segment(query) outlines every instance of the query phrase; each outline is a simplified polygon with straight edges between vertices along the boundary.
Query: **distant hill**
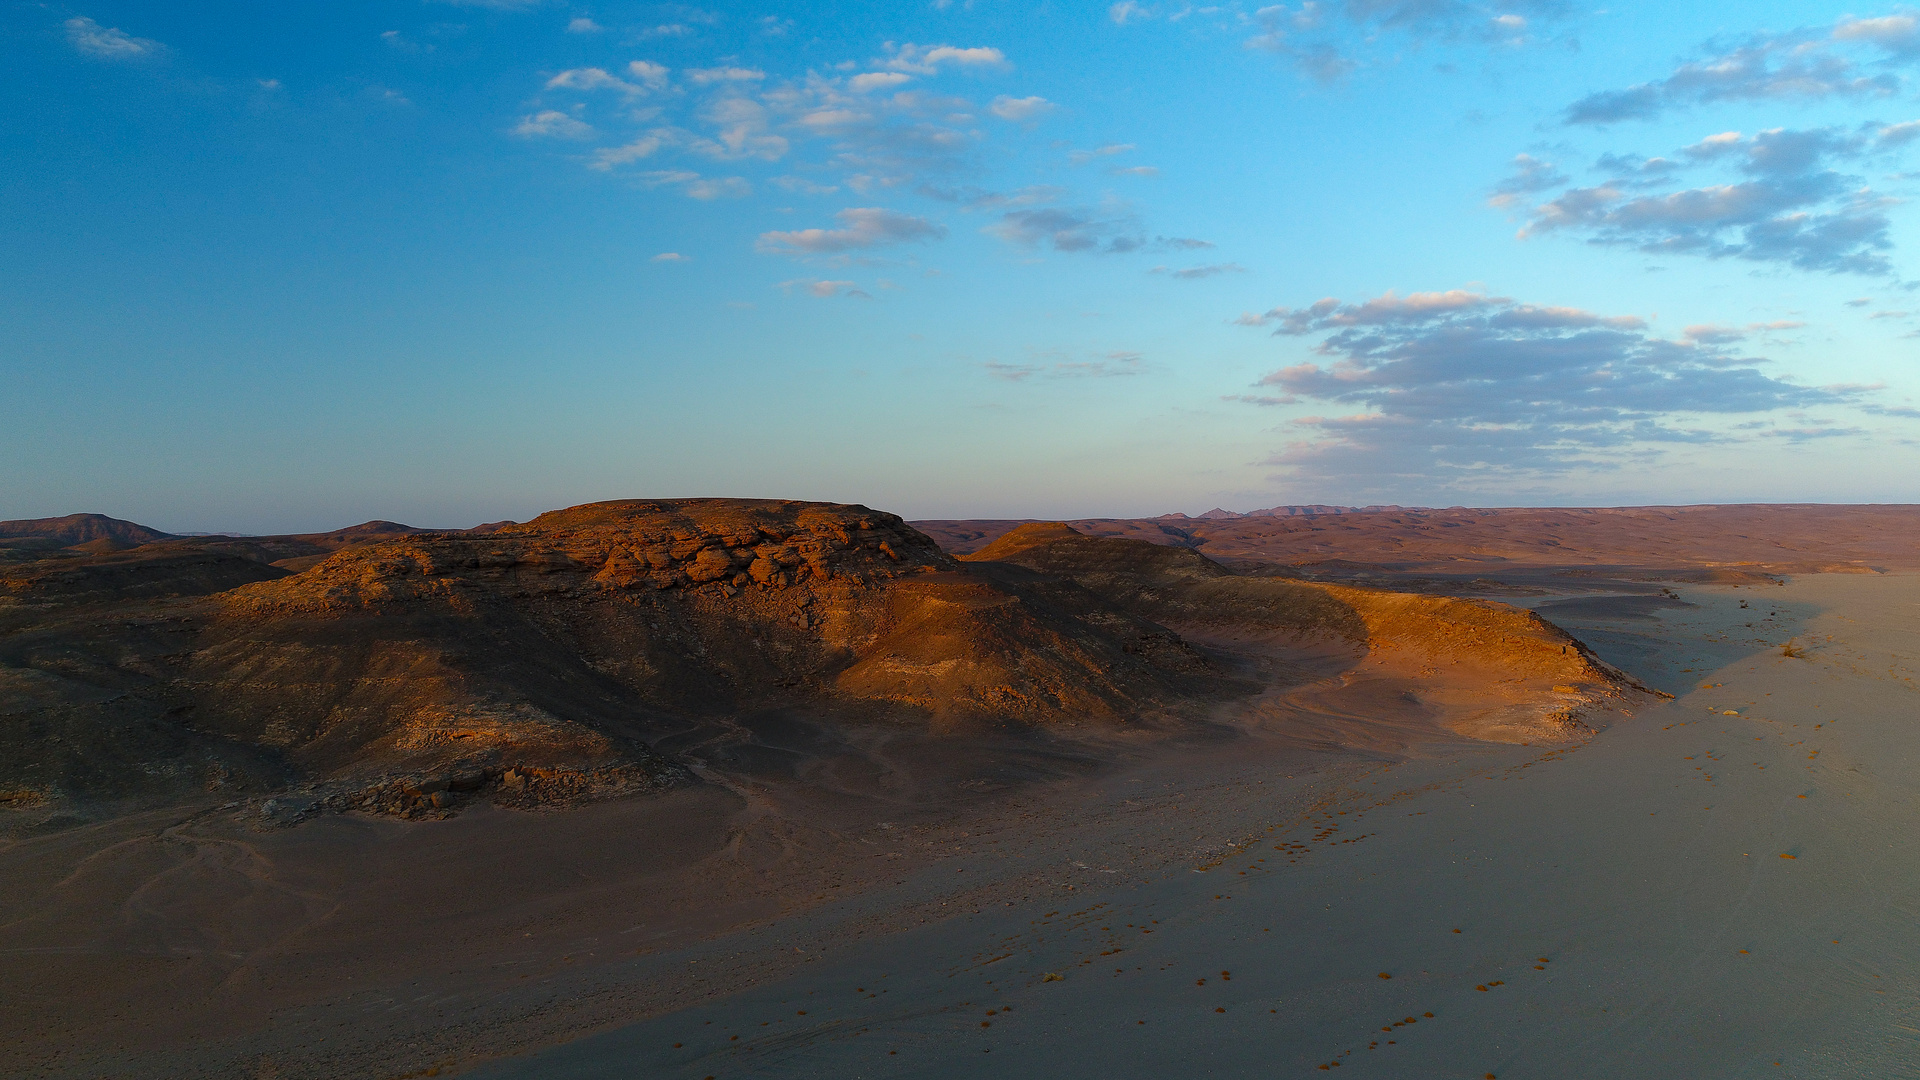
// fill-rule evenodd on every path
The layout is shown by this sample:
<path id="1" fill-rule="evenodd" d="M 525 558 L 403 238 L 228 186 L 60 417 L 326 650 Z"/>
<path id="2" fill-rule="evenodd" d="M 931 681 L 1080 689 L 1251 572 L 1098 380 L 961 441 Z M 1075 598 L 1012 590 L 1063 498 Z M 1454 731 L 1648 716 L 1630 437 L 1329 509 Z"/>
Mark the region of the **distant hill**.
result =
<path id="1" fill-rule="evenodd" d="M 1495 568 L 1625 566 L 1721 575 L 1920 570 L 1920 505 L 1770 504 L 1712 504 L 1708 505 L 1593 508 L 1276 507 L 1240 515 L 1164 516 L 1146 519 L 1080 519 L 1066 523 L 1089 535 L 1126 538 L 1191 549 L 1243 571 L 1255 567 L 1293 567 L 1308 573 L 1481 573 Z M 941 520 L 911 522 L 954 556 L 976 552 L 1028 522 L 1009 520 Z"/>
<path id="2" fill-rule="evenodd" d="M 317 543 L 332 541 L 349 543 L 365 541 L 377 538 L 405 536 L 431 531 L 391 521 L 377 519 L 353 526 L 327 532 L 300 534 L 289 534 L 294 538 Z"/>
<path id="3" fill-rule="evenodd" d="M 133 522 L 97 514 L 75 514 L 52 518 L 0 521 L 0 538 L 27 538 L 59 541 L 64 547 L 103 541 L 118 546 L 135 546 L 174 538 L 173 535 Z"/>
<path id="4" fill-rule="evenodd" d="M 1396 504 L 1372 505 L 1362 507 L 1340 506 L 1320 504 L 1286 505 L 1250 511 L 1243 515 L 1225 514 L 1214 512 L 1201 517 L 1225 516 L 1230 517 L 1286 517 L 1332 515 L 1424 510 L 1424 507 L 1404 507 Z"/>

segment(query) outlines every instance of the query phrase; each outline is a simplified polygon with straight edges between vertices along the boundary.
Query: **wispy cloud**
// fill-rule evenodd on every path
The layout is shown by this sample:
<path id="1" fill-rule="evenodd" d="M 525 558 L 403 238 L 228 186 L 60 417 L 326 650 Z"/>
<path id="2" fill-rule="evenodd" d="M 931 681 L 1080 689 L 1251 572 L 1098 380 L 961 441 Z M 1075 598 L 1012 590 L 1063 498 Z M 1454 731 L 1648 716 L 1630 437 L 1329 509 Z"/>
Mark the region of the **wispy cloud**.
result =
<path id="1" fill-rule="evenodd" d="M 156 41 L 133 36 L 118 28 L 104 27 L 88 17 L 74 17 L 66 20 L 64 26 L 69 42 L 81 53 L 100 59 L 113 60 L 131 60 L 154 56 L 165 50 L 165 46 Z"/>
<path id="2" fill-rule="evenodd" d="M 796 279 L 780 283 L 779 287 L 786 291 L 800 290 L 811 296 L 824 299 L 838 297 L 873 299 L 872 295 L 858 288 L 856 282 L 841 280 L 824 280 Z"/>
<path id="3" fill-rule="evenodd" d="M 1503 207 L 1512 205 L 1520 196 L 1554 188 L 1568 183 L 1568 177 L 1560 173 L 1553 164 L 1522 153 L 1513 158 L 1511 175 L 1497 185 L 1490 200 L 1493 205 Z"/>
<path id="4" fill-rule="evenodd" d="M 603 147 L 595 151 L 589 167 L 602 171 L 610 171 L 620 166 L 647 158 L 659 150 L 666 138 L 671 136 L 670 132 L 655 131 L 641 136 L 625 144 L 612 147 Z"/>
<path id="5" fill-rule="evenodd" d="M 999 95 L 989 104 L 989 111 L 1001 119 L 1018 122 L 1023 122 L 1036 119 L 1053 110 L 1056 106 L 1042 97 L 1036 96 L 1017 98 L 1006 95 Z"/>
<path id="6" fill-rule="evenodd" d="M 1067 188 L 1051 185 L 1032 185 L 1011 191 L 999 192 L 974 187 L 948 188 L 929 184 L 916 187 L 916 192 L 927 197 L 959 205 L 966 210 L 992 210 L 1043 205 L 1057 201 L 1067 194 Z"/>
<path id="7" fill-rule="evenodd" d="M 653 61 L 635 60 L 622 67 L 585 66 L 547 74 L 530 116 L 556 112 L 593 128 L 609 145 L 598 146 L 584 159 L 589 168 L 620 172 L 643 160 L 696 169 L 695 158 L 734 163 L 788 161 L 787 179 L 767 178 L 767 182 L 800 193 L 848 189 L 866 197 L 892 190 L 950 186 L 953 177 L 984 171 L 981 150 L 995 139 L 1018 136 L 982 119 L 993 118 L 1029 127 L 1057 108 L 1040 95 L 999 94 L 983 103 L 926 88 L 963 72 L 1012 70 L 1003 52 L 993 47 L 887 43 L 879 60 L 822 65 L 797 78 L 734 62 L 674 70 Z M 578 132 L 554 121 L 549 132 L 536 123 L 522 134 Z"/>
<path id="8" fill-rule="evenodd" d="M 1675 108 L 1711 102 L 1848 97 L 1888 97 L 1900 91 L 1901 79 L 1883 66 L 1888 62 L 1906 62 L 1920 56 L 1920 37 L 1914 15 L 1903 13 L 1875 18 L 1844 17 L 1830 27 L 1751 36 L 1733 47 L 1707 44 L 1705 57 L 1683 63 L 1665 78 L 1586 95 L 1566 108 L 1562 120 L 1571 125 L 1598 125 L 1649 119 Z M 1863 52 L 1882 63 L 1869 64 Z"/>
<path id="9" fill-rule="evenodd" d="M 645 188 L 677 187 L 688 197 L 704 201 L 728 198 L 744 198 L 752 193 L 752 184 L 743 177 L 706 177 L 695 171 L 667 169 L 646 171 L 630 174 L 631 180 Z"/>
<path id="10" fill-rule="evenodd" d="M 1129 351 L 1111 351 L 1081 359 L 1075 359 L 1055 353 L 1052 362 L 1011 363 L 992 361 L 982 365 L 992 377 L 1011 382 L 1024 382 L 1035 380 L 1108 378 L 1133 376 L 1141 373 L 1143 357 L 1141 353 Z"/>
<path id="11" fill-rule="evenodd" d="M 1073 150 L 1068 153 L 1068 161 L 1077 166 L 1102 157 L 1109 157 L 1133 151 L 1137 147 L 1130 143 L 1117 143 L 1102 146 L 1094 149 L 1080 150 Z"/>
<path id="12" fill-rule="evenodd" d="M 707 69 L 689 69 L 684 73 L 689 82 L 696 86 L 704 86 L 727 83 L 754 82 L 766 79 L 765 71 L 734 66 L 723 66 Z"/>
<path id="13" fill-rule="evenodd" d="M 1111 205 L 1101 208 L 1049 207 L 1008 211 L 999 222 L 982 230 L 1011 244 L 1032 248 L 1048 248 L 1065 253 L 1118 254 L 1147 251 L 1179 251 L 1212 248 L 1211 242 L 1192 238 L 1159 236 L 1146 237 L 1137 216 L 1123 205 Z"/>
<path id="14" fill-rule="evenodd" d="M 1193 280 L 1231 273 L 1245 273 L 1246 268 L 1237 263 L 1221 263 L 1179 268 L 1165 266 L 1155 266 L 1148 273 L 1168 276 L 1176 279 Z"/>
<path id="15" fill-rule="evenodd" d="M 857 93 L 864 93 L 876 90 L 893 89 L 912 80 L 912 76 L 901 72 L 869 72 L 853 76 L 847 81 L 848 88 Z"/>
<path id="16" fill-rule="evenodd" d="M 1010 67 L 1004 54 L 1000 49 L 991 47 L 975 47 L 961 48 L 948 45 L 924 46 L 908 43 L 896 46 L 889 44 L 888 50 L 891 54 L 884 65 L 892 70 L 924 75 L 934 74 L 943 65 L 967 69 L 983 69 Z"/>
<path id="17" fill-rule="evenodd" d="M 523 138 L 550 138 L 582 139 L 590 137 L 595 131 L 591 126 L 557 110 L 545 110 L 525 116 L 513 129 L 513 134 Z"/>
<path id="18" fill-rule="evenodd" d="M 926 219 L 881 208 L 849 208 L 835 215 L 841 227 L 831 229 L 815 228 L 791 231 L 771 231 L 760 234 L 756 248 L 765 253 L 792 255 L 821 255 L 909 242 L 943 239 L 948 232 L 944 226 Z"/>
<path id="19" fill-rule="evenodd" d="M 1366 64 L 1383 58 L 1403 40 L 1459 45 L 1467 44 L 1509 48 L 1537 43 L 1538 24 L 1555 22 L 1572 15 L 1572 8 L 1559 0 L 1505 0 L 1493 9 L 1463 0 L 1346 0 L 1342 3 L 1305 0 L 1296 7 L 1280 4 L 1263 6 L 1240 18 L 1251 35 L 1242 40 L 1246 48 L 1268 52 L 1289 59 L 1302 74 L 1320 83 L 1336 83 Z"/>
<path id="20" fill-rule="evenodd" d="M 840 190 L 839 185 L 822 185 L 799 176 L 786 175 L 772 178 L 769 182 L 783 190 L 803 195 L 822 195 L 833 194 Z"/>
<path id="21" fill-rule="evenodd" d="M 743 177 L 731 176 L 727 177 L 701 178 L 686 182 L 683 190 L 688 197 L 703 201 L 720 199 L 743 198 L 752 194 L 752 184 Z"/>
<path id="22" fill-rule="evenodd" d="M 564 70 L 548 79 L 545 85 L 547 90 L 570 89 L 587 91 L 602 90 L 612 90 L 629 96 L 644 93 L 645 88 L 620 78 L 599 67 L 587 67 Z"/>
<path id="23" fill-rule="evenodd" d="M 1129 213 L 1105 215 L 1089 209 L 1050 208 L 1009 210 L 997 224 L 988 227 L 985 231 L 1007 242 L 1028 247 L 1050 247 L 1055 250 L 1069 253 L 1134 251 L 1144 244 L 1137 234 L 1139 222 Z"/>

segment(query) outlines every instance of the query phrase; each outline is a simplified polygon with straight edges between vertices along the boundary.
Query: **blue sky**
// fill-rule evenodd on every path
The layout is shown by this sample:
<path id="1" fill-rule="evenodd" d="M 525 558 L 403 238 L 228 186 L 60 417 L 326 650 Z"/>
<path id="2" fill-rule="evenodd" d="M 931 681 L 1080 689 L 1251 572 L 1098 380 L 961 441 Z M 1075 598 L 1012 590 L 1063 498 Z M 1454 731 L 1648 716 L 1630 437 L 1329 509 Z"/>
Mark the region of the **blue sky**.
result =
<path id="1" fill-rule="evenodd" d="M 378 517 L 456 527 L 604 497 L 718 495 L 854 500 L 914 517 L 1136 515 L 1307 502 L 1500 505 L 1779 501 L 1920 501 L 1916 178 L 1920 180 L 1920 24 L 1912 10 L 1804 3 L 1572 5 L 1549 1 L 1353 0 L 1283 6 L 1019 3 L 668 5 L 499 1 L 487 3 L 9 5 L 0 28 L 0 155 L 0 518 L 101 511 L 176 530 L 300 530 Z"/>

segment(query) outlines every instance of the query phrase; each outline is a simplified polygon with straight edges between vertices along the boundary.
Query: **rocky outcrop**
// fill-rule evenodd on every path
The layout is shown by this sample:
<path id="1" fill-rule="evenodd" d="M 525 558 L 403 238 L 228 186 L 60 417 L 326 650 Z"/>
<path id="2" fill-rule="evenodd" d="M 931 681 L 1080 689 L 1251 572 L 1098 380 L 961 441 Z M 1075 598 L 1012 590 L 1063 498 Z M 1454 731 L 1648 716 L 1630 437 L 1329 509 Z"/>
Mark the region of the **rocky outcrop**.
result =
<path id="1" fill-rule="evenodd" d="M 1584 644 L 1531 611 L 1496 602 L 1235 574 L 1196 551 L 1137 540 L 1085 535 L 1063 523 L 1037 523 L 1019 526 L 963 560 L 1024 566 L 1081 584 L 1124 610 L 1165 625 L 1195 640 L 1263 640 L 1291 647 L 1324 648 L 1344 642 L 1356 652 L 1357 670 L 1404 679 L 1409 694 L 1455 715 L 1449 726 L 1460 734 L 1491 741 L 1552 742 L 1584 734 L 1583 711 L 1647 689 L 1594 655 Z"/>
<path id="2" fill-rule="evenodd" d="M 10 612 L 23 632 L 0 640 L 0 676 L 11 670 L 45 683 L 35 718 L 60 710 L 68 737 L 102 727 L 108 711 L 138 717 L 182 759 L 179 782 L 217 773 L 230 785 L 287 783 L 325 804 L 440 812 L 404 792 L 451 777 L 489 776 L 486 793 L 506 799 L 634 789 L 606 777 L 667 776 L 672 770 L 651 745 L 691 727 L 781 713 L 945 731 L 969 727 L 1119 724 L 1181 705 L 1210 671 L 1208 661 L 1171 632 L 1070 585 L 961 565 L 897 517 L 859 506 L 752 500 L 634 500 L 573 507 L 481 534 L 393 533 L 331 553 L 299 574 L 248 561 L 255 578 L 210 595 L 149 602 L 135 622 L 86 604 L 63 608 L 47 593 Z M 29 739 L 11 768 L 24 791 L 99 788 Z"/>
<path id="3" fill-rule="evenodd" d="M 453 601 L 465 590 L 485 586 L 524 596 L 717 587 L 724 596 L 735 590 L 842 585 L 871 586 L 908 575 L 957 568 L 954 560 L 896 516 L 856 507 L 776 501 L 712 499 L 607 502 L 551 512 L 525 524 L 509 525 L 482 535 L 431 534 L 345 549 L 287 583 L 235 592 L 224 600 L 230 613 L 257 615 L 303 611 L 316 613 L 435 598 Z"/>

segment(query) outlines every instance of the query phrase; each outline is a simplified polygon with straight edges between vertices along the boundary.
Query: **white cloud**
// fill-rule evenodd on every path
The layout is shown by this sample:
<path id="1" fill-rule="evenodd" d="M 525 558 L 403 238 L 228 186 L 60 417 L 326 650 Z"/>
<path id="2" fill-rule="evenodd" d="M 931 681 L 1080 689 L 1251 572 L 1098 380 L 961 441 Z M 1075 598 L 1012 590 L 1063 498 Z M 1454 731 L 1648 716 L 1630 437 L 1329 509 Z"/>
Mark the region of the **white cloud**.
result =
<path id="1" fill-rule="evenodd" d="M 1034 96 L 1023 98 L 1015 98 L 1005 95 L 1000 95 L 993 99 L 988 110 L 1001 119 L 1018 122 L 1034 119 L 1054 109 L 1055 105 L 1042 97 Z"/>
<path id="2" fill-rule="evenodd" d="M 792 231 L 771 231 L 761 234 L 755 247 L 762 252 L 792 255 L 828 254 L 903 242 L 942 239 L 947 233 L 946 227 L 925 219 L 880 208 L 850 208 L 835 214 L 842 227 L 835 229 L 816 228 Z"/>
<path id="3" fill-rule="evenodd" d="M 117 28 L 107 28 L 86 17 L 73 17 L 64 22 L 69 41 L 78 51 L 101 59 L 126 60 L 150 56 L 163 51 L 165 46 L 156 41 L 132 36 Z"/>
<path id="4" fill-rule="evenodd" d="M 639 31 L 638 35 L 641 39 L 689 36 L 695 32 L 685 24 L 675 23 L 659 25 Z"/>
<path id="5" fill-rule="evenodd" d="M 1127 143 L 1125 144 L 1111 144 L 1089 150 L 1074 150 L 1069 152 L 1068 159 L 1073 164 L 1083 164 L 1098 157 L 1111 156 L 1132 151 L 1136 148 L 1135 144 Z"/>
<path id="6" fill-rule="evenodd" d="M 1111 175 L 1122 175 L 1146 177 L 1158 176 L 1160 171 L 1157 167 L 1149 166 L 1115 166 L 1105 170 Z"/>
<path id="7" fill-rule="evenodd" d="M 1869 42 L 1894 51 L 1907 51 L 1920 42 L 1920 20 L 1909 13 L 1889 16 L 1867 18 L 1843 17 L 1834 28 L 1832 36 L 1835 40 Z"/>
<path id="8" fill-rule="evenodd" d="M 617 166 L 627 164 L 650 156 L 658 150 L 665 140 L 660 132 L 654 132 L 642 136 L 626 144 L 615 147 L 604 147 L 595 151 L 590 167 L 600 171 L 609 171 Z"/>
<path id="9" fill-rule="evenodd" d="M 1878 134 L 1878 142 L 1884 146 L 1893 146 L 1902 145 L 1920 137 L 1920 120 L 1913 120 L 1889 125 L 1881 129 Z"/>
<path id="10" fill-rule="evenodd" d="M 688 144 L 694 151 L 716 159 L 730 160 L 752 157 L 775 161 L 787 153 L 790 143 L 785 137 L 769 133 L 770 122 L 766 108 L 756 100 L 741 96 L 727 96 L 708 103 L 702 110 L 702 118 L 719 129 L 715 138 L 694 138 Z"/>
<path id="11" fill-rule="evenodd" d="M 743 82 L 764 80 L 766 76 L 765 71 L 731 66 L 724 66 L 707 69 L 690 69 L 685 72 L 686 78 L 696 85 L 704 86 L 719 83 Z"/>
<path id="12" fill-rule="evenodd" d="M 703 178 L 688 183 L 684 190 L 689 197 L 703 201 L 725 198 L 744 198 L 752 193 L 751 184 L 743 178 L 738 176 L 721 178 Z"/>
<path id="13" fill-rule="evenodd" d="M 933 75 L 943 63 L 965 68 L 1008 67 L 1004 53 L 997 48 L 987 47 L 959 48 L 947 45 L 923 46 L 907 43 L 896 48 L 886 65 L 890 69 L 926 75 Z"/>
<path id="14" fill-rule="evenodd" d="M 689 183 L 702 179 L 699 173 L 686 170 L 655 170 L 636 174 L 634 178 L 648 188 Z"/>
<path id="15" fill-rule="evenodd" d="M 1511 165 L 1513 174 L 1496 186 L 1489 200 L 1490 204 L 1498 208 L 1507 208 L 1519 203 L 1520 196 L 1558 186 L 1567 182 L 1568 178 L 1559 172 L 1554 163 L 1538 159 L 1524 153 L 1515 156 Z"/>
<path id="16" fill-rule="evenodd" d="M 1151 10 L 1131 0 L 1122 0 L 1122 2 L 1112 4 L 1108 11 L 1109 17 L 1115 24 L 1124 25 L 1131 20 L 1151 18 L 1152 14 Z"/>
<path id="17" fill-rule="evenodd" d="M 657 91 L 666 88 L 670 68 L 663 65 L 645 60 L 634 60 L 627 65 L 628 73 L 649 89 Z"/>
<path id="18" fill-rule="evenodd" d="M 839 185 L 821 185 L 800 177 L 788 175 L 773 178 L 770 182 L 784 190 L 804 195 L 822 195 L 836 193 L 839 189 Z"/>
<path id="19" fill-rule="evenodd" d="M 557 110 L 545 110 L 525 117 L 513 128 L 513 134 L 523 138 L 535 138 L 546 137 L 575 139 L 586 138 L 594 133 L 591 126 Z"/>
<path id="20" fill-rule="evenodd" d="M 642 93 L 642 88 L 627 82 L 598 67 L 589 67 L 562 71 L 548 80 L 546 89 L 569 89 L 588 90 L 611 89 L 630 96 Z"/>
<path id="21" fill-rule="evenodd" d="M 602 27 L 589 17 L 581 16 L 570 20 L 566 29 L 568 33 L 581 34 L 597 33 L 602 31 Z"/>
<path id="22" fill-rule="evenodd" d="M 856 92 L 865 92 L 877 89 L 888 89 L 905 83 L 911 80 L 912 76 L 899 72 L 871 72 L 857 75 L 848 80 L 849 88 Z"/>
<path id="23" fill-rule="evenodd" d="M 659 262 L 678 262 L 691 261 L 691 257 L 675 252 L 662 252 L 652 257 L 650 261 Z"/>
<path id="24" fill-rule="evenodd" d="M 739 198 L 752 194 L 751 184 L 742 177 L 729 177 L 709 178 L 690 170 L 667 169 L 647 171 L 631 174 L 631 178 L 642 186 L 651 189 L 677 186 L 688 197 L 704 201 L 725 198 Z"/>

